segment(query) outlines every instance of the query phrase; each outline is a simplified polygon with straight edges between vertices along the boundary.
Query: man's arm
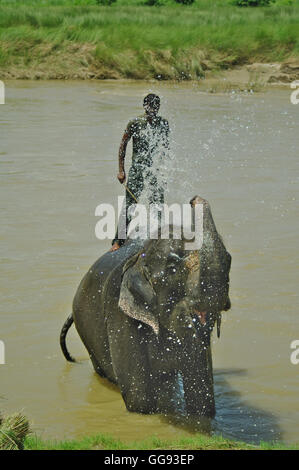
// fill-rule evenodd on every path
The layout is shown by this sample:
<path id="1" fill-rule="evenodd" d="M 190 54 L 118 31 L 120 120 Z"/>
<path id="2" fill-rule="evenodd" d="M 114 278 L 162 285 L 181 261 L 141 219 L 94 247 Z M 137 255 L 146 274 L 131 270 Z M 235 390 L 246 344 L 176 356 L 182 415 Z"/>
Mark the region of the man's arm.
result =
<path id="1" fill-rule="evenodd" d="M 127 129 L 124 134 L 122 138 L 119 150 L 119 172 L 117 176 L 117 177 L 121 184 L 125 183 L 126 178 L 125 169 L 124 165 L 126 152 L 127 145 L 131 137 L 131 135 L 128 129 Z"/>

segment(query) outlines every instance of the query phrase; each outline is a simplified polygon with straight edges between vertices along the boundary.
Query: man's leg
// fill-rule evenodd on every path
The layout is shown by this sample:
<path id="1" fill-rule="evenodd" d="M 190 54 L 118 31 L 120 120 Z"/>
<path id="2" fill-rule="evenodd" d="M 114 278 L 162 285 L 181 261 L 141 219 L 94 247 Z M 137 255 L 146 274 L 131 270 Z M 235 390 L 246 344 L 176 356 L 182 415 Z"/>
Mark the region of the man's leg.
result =
<path id="1" fill-rule="evenodd" d="M 125 207 L 123 207 L 122 212 L 125 211 L 125 222 L 126 234 L 127 236 L 127 232 L 128 226 L 131 220 L 131 218 L 129 214 L 129 210 L 132 205 L 136 203 L 136 202 L 127 190 L 126 192 L 125 203 Z M 115 251 L 121 247 L 125 242 L 127 238 L 119 238 L 119 233 L 118 235 L 119 227 L 119 223 L 117 229 L 117 230 L 114 238 L 112 242 L 112 246 L 110 250 L 108 251 Z M 124 217 L 124 213 L 123 215 L 122 213 L 120 217 Z"/>

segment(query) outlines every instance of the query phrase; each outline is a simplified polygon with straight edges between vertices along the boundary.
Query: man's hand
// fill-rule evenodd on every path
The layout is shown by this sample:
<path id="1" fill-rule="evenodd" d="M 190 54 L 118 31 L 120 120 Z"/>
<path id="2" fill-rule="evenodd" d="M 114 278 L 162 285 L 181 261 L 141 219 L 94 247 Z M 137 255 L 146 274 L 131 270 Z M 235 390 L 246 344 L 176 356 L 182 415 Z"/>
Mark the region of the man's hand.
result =
<path id="1" fill-rule="evenodd" d="M 119 172 L 117 176 L 118 179 L 121 184 L 123 184 L 124 183 L 126 179 L 126 175 L 124 171 L 123 172 Z"/>

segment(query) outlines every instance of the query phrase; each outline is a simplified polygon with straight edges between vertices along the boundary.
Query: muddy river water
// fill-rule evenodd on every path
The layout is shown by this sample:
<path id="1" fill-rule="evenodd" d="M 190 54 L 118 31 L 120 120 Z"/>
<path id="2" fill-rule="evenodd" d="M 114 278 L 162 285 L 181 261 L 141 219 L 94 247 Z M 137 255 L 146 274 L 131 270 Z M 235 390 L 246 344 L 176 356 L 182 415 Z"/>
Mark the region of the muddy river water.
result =
<path id="1" fill-rule="evenodd" d="M 59 331 L 66 317 L 71 311 L 71 303 L 78 284 L 88 268 L 110 245 L 110 240 L 99 241 L 95 236 L 95 207 L 102 202 L 117 204 L 117 196 L 123 194 L 123 189 L 116 179 L 118 145 L 127 121 L 141 113 L 142 96 L 151 91 L 159 93 L 162 99 L 161 114 L 170 120 L 173 158 L 169 171 L 169 187 L 166 202 L 187 202 L 195 193 L 209 199 L 217 227 L 233 259 L 231 273 L 231 292 L 232 310 L 224 314 L 220 340 L 214 335 L 212 340 L 217 414 L 212 426 L 214 432 L 251 442 L 280 439 L 286 442 L 299 442 L 299 366 L 291 362 L 291 341 L 299 340 L 298 299 L 298 184 L 299 106 L 290 103 L 290 90 L 273 90 L 260 93 L 242 93 L 216 94 L 202 93 L 198 85 L 104 82 L 19 82 L 6 82 L 6 104 L 0 106 L 1 304 L 0 339 L 5 343 L 5 364 L 0 364 L 0 411 L 7 412 L 22 410 L 30 418 L 36 431 L 44 438 L 67 438 L 105 432 L 127 441 L 155 435 L 167 439 L 191 435 L 195 430 L 182 423 L 176 423 L 164 416 L 144 416 L 127 412 L 119 392 L 96 375 L 74 328 L 68 336 L 69 350 L 82 362 L 68 365 L 59 350 Z"/>

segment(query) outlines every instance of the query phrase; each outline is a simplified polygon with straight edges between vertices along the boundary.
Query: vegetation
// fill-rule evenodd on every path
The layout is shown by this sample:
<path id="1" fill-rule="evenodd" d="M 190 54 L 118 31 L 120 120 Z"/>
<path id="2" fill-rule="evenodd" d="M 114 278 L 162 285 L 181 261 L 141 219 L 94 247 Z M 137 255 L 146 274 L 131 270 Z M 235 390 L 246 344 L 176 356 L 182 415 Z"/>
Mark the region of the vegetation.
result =
<path id="1" fill-rule="evenodd" d="M 275 0 L 234 0 L 233 3 L 234 4 L 238 6 L 251 7 L 263 6 L 267 6 L 271 4 L 273 2 L 275 2 Z"/>
<path id="2" fill-rule="evenodd" d="M 29 432 L 29 423 L 27 419 L 23 415 L 18 413 L 4 418 L 0 417 L 0 450 L 22 450 L 24 447 L 24 441 L 26 436 Z"/>
<path id="3" fill-rule="evenodd" d="M 99 4 L 98 0 L 0 0 L 0 68 L 1 78 L 70 78 L 195 79 L 203 77 L 206 70 L 226 68 L 253 62 L 279 62 L 291 57 L 299 57 L 299 0 L 278 0 L 269 6 L 256 8 L 241 8 L 232 4 L 232 0 L 197 0 L 191 5 L 179 4 L 172 0 L 159 0 L 159 8 L 145 5 L 152 0 L 118 0 L 108 5 Z"/>
<path id="4" fill-rule="evenodd" d="M 100 5 L 111 5 L 111 4 L 116 2 L 116 0 L 97 0 L 97 3 Z"/>
<path id="5" fill-rule="evenodd" d="M 90 450 L 94 449 L 109 450 L 236 450 L 245 449 L 249 450 L 254 449 L 258 450 L 299 449 L 297 445 L 291 446 L 286 446 L 282 444 L 274 444 L 262 442 L 259 446 L 250 445 L 242 442 L 234 441 L 218 436 L 214 436 L 210 437 L 202 434 L 198 434 L 191 438 L 185 438 L 170 442 L 156 438 L 152 438 L 137 442 L 125 443 L 108 435 L 101 434 L 91 437 L 87 437 L 80 440 L 60 441 L 44 441 L 35 436 L 30 436 L 26 438 L 25 445 L 25 450 Z"/>
<path id="6" fill-rule="evenodd" d="M 174 0 L 177 2 L 175 3 L 180 3 L 186 5 L 190 5 L 194 3 L 194 0 Z"/>
<path id="7" fill-rule="evenodd" d="M 67 440 L 63 441 L 51 440 L 43 440 L 30 431 L 28 420 L 21 413 L 17 413 L 4 418 L 0 417 L 0 450 L 97 450 L 181 450 L 238 450 L 243 449 L 252 450 L 290 449 L 299 450 L 299 445 L 286 446 L 280 443 L 271 443 L 261 442 L 260 445 L 254 445 L 225 438 L 221 436 L 209 436 L 205 434 L 196 434 L 192 437 L 170 441 L 162 440 L 156 437 L 149 438 L 142 441 L 137 441 L 129 443 L 125 443 L 106 434 L 100 434 L 75 440 Z"/>

